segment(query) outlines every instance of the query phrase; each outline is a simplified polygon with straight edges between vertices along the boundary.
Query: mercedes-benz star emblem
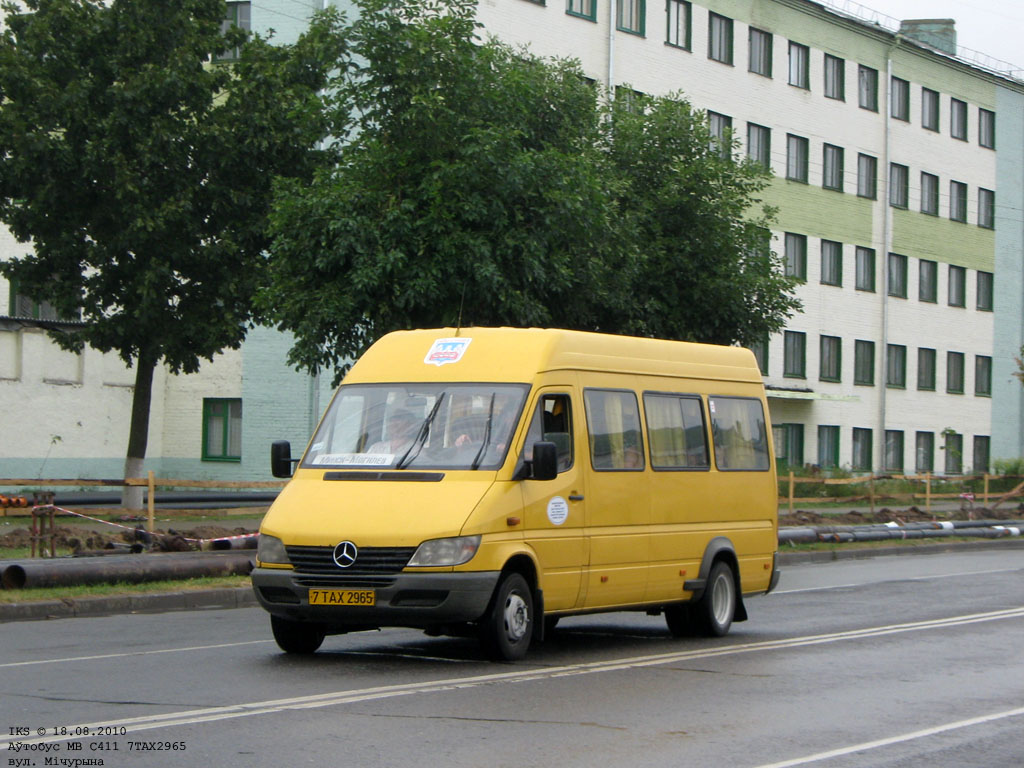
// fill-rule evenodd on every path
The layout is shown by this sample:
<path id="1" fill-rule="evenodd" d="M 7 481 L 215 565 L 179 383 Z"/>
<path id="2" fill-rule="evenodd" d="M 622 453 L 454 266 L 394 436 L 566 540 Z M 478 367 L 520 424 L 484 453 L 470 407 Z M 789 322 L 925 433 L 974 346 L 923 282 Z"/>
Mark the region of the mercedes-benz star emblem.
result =
<path id="1" fill-rule="evenodd" d="M 350 541 L 343 541 L 336 546 L 333 552 L 333 559 L 336 565 L 341 568 L 347 568 L 355 564 L 358 552 L 356 545 Z"/>

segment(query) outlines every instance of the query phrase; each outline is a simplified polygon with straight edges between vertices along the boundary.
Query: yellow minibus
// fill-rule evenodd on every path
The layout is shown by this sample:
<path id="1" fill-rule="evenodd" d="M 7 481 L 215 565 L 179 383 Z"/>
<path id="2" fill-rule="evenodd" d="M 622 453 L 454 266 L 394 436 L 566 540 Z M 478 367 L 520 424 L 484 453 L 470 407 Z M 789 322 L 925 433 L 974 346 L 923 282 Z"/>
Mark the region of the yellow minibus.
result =
<path id="1" fill-rule="evenodd" d="M 628 609 L 664 615 L 671 634 L 725 635 L 733 622 L 747 619 L 744 596 L 771 591 L 777 582 L 777 488 L 764 387 L 752 352 L 738 348 L 551 329 L 449 328 L 395 332 L 380 339 L 357 361 L 342 382 L 300 461 L 293 461 L 286 441 L 272 445 L 274 476 L 291 478 L 262 521 L 253 586 L 282 651 L 314 653 L 327 635 L 391 626 L 420 628 L 431 634 L 476 634 L 494 659 L 517 660 L 563 616 Z"/>

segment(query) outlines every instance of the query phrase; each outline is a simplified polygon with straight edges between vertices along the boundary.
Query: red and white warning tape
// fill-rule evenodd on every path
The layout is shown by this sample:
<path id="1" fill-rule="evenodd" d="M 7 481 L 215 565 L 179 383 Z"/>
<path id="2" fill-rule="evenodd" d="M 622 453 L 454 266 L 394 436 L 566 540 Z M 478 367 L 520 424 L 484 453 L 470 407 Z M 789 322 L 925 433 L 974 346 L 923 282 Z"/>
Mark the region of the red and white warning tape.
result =
<path id="1" fill-rule="evenodd" d="M 119 528 L 132 531 L 137 531 L 136 527 L 116 523 L 87 515 L 67 509 L 54 506 L 53 509 L 65 514 Z M 259 533 L 252 533 L 222 537 L 218 537 L 211 539 L 201 539 L 181 536 L 185 541 L 198 543 L 233 540 L 246 539 L 257 537 Z M 33 511 L 46 507 L 33 507 Z M 172 534 L 156 534 L 155 535 L 169 536 Z"/>

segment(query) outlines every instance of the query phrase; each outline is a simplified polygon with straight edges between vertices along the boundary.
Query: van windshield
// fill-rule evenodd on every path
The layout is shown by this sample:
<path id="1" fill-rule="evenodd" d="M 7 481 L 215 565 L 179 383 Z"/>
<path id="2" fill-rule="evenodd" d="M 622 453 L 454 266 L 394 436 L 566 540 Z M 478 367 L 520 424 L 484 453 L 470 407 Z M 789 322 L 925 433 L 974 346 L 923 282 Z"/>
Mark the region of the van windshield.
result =
<path id="1" fill-rule="evenodd" d="M 495 469 L 503 463 L 516 426 L 519 421 L 529 387 L 525 384 L 404 383 L 342 386 L 333 400 L 302 462 L 306 468 L 463 469 Z"/>

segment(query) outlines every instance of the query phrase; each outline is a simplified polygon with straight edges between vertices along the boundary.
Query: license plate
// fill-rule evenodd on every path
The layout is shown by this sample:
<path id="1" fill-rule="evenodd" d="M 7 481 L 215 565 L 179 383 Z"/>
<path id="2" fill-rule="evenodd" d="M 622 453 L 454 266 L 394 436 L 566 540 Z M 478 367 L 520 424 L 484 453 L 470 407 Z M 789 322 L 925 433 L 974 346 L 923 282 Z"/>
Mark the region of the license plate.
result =
<path id="1" fill-rule="evenodd" d="M 309 605 L 350 606 L 375 606 L 375 590 L 309 589 L 308 596 Z"/>

